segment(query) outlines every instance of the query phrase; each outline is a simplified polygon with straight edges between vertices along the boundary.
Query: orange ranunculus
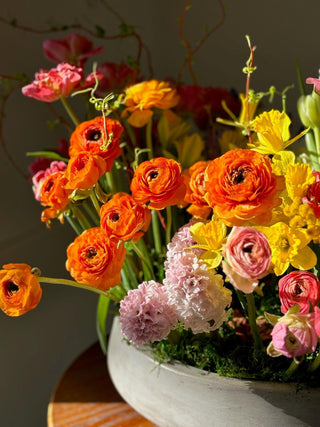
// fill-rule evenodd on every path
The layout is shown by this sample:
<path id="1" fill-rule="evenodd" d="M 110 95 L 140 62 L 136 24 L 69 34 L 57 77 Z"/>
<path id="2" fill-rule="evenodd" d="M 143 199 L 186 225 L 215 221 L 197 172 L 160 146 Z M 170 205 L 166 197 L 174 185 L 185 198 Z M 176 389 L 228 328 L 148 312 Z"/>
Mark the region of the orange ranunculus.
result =
<path id="1" fill-rule="evenodd" d="M 145 126 L 153 114 L 152 108 L 167 110 L 174 107 L 178 104 L 180 98 L 175 89 L 171 87 L 169 82 L 159 81 L 154 79 L 154 80 L 140 82 L 127 88 L 125 92 L 126 97 L 125 104 L 127 108 L 122 112 L 123 116 L 130 114 L 128 121 L 133 127 L 141 127 Z"/>
<path id="2" fill-rule="evenodd" d="M 74 157 L 80 152 L 85 151 L 103 157 L 106 162 L 106 170 L 110 171 L 115 158 L 119 157 L 121 153 L 121 149 L 119 143 L 119 139 L 123 131 L 122 125 L 116 119 L 104 118 L 100 116 L 94 119 L 80 123 L 71 135 L 69 153 L 70 157 Z"/>
<path id="3" fill-rule="evenodd" d="M 52 174 L 45 178 L 42 184 L 40 194 L 40 201 L 43 206 L 49 206 L 54 208 L 58 211 L 64 209 L 67 205 L 69 200 L 68 197 L 68 193 L 65 187 L 67 180 L 64 171 L 60 171 Z"/>
<path id="4" fill-rule="evenodd" d="M 79 189 L 84 190 L 90 188 L 97 183 L 98 179 L 106 172 L 106 162 L 101 156 L 88 153 L 89 152 L 79 152 L 75 157 L 71 157 L 68 164 L 67 168 L 65 172 L 68 181 L 65 188 L 69 190 L 74 190 Z"/>
<path id="5" fill-rule="evenodd" d="M 136 202 L 129 194 L 123 193 L 117 193 L 114 197 L 103 205 L 100 210 L 100 216 L 101 228 L 105 230 L 108 235 L 113 238 L 124 241 L 132 240 L 135 241 L 139 240 L 150 225 L 151 217 L 151 213 L 147 208 L 136 203 Z"/>
<path id="6" fill-rule="evenodd" d="M 158 157 L 142 163 L 136 168 L 131 184 L 131 190 L 133 198 L 140 204 L 148 203 L 148 208 L 159 210 L 164 208 L 167 206 L 182 203 L 186 192 L 186 187 L 184 183 L 184 179 L 181 173 L 182 168 L 180 164 L 174 160 L 161 157 Z"/>
<path id="7" fill-rule="evenodd" d="M 10 316 L 19 316 L 29 311 L 37 306 L 41 298 L 42 292 L 38 279 L 31 271 L 31 267 L 29 265 L 21 263 L 22 264 L 9 264 L 3 265 L 2 270 L 0 270 L 0 307 L 3 312 Z"/>
<path id="8" fill-rule="evenodd" d="M 106 290 L 121 283 L 121 269 L 125 257 L 126 251 L 122 243 L 111 239 L 100 227 L 94 227 L 86 230 L 73 241 L 67 248 L 67 255 L 66 268 L 74 279 L 80 283 L 87 284 L 103 290 Z"/>
<path id="9" fill-rule="evenodd" d="M 186 190 L 185 201 L 192 204 L 186 210 L 191 214 L 196 217 L 206 219 L 209 215 L 211 211 L 211 207 L 209 207 L 207 202 L 204 197 L 206 193 L 204 182 L 205 171 L 209 163 L 208 161 L 199 161 L 192 166 L 188 169 L 186 169 L 183 173 L 186 179 L 187 191 Z"/>
<path id="10" fill-rule="evenodd" d="M 275 175 L 272 171 L 271 162 L 268 156 L 246 149 L 235 149 L 228 152 L 222 156 L 211 161 L 205 172 L 206 199 L 216 215 L 228 225 L 242 225 L 245 223 L 262 224 L 266 224 L 271 220 L 272 214 L 272 208 L 280 205 L 281 201 L 279 197 L 279 192 L 285 188 L 284 177 Z"/>

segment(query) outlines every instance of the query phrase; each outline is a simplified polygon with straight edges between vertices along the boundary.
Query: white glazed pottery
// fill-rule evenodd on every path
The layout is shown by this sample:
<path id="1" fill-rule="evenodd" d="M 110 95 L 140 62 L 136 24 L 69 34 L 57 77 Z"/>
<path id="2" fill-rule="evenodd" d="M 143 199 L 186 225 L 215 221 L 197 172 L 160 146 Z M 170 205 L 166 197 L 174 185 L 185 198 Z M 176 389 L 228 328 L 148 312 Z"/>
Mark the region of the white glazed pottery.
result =
<path id="1" fill-rule="evenodd" d="M 118 391 L 129 404 L 146 418 L 155 423 L 160 427 L 263 427 L 320 427 L 320 388 L 297 391 L 293 384 L 285 384 L 237 379 L 225 377 L 180 364 L 156 364 L 148 349 L 138 349 L 126 343 L 121 334 L 118 318 L 114 319 L 108 349 L 108 369 L 113 382 Z"/>

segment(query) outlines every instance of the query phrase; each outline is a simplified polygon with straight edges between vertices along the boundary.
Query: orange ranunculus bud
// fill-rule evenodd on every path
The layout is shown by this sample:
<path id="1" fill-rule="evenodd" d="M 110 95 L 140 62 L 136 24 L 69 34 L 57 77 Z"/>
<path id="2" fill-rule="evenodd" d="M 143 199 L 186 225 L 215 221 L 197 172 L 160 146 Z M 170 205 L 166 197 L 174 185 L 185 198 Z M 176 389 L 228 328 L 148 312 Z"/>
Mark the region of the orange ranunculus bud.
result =
<path id="1" fill-rule="evenodd" d="M 90 188 L 97 183 L 98 179 L 106 172 L 106 162 L 101 156 L 88 153 L 89 152 L 80 152 L 75 156 L 70 159 L 65 173 L 68 180 L 67 185 L 66 183 L 65 188 L 69 190 L 74 190 L 79 189 L 84 190 Z"/>
<path id="2" fill-rule="evenodd" d="M 10 316 L 19 316 L 29 311 L 37 306 L 41 298 L 42 292 L 38 279 L 31 271 L 31 267 L 26 264 L 5 264 L 0 271 L 0 307 L 3 312 Z"/>
<path id="3" fill-rule="evenodd" d="M 114 159 L 120 156 L 121 150 L 119 143 L 119 139 L 123 131 L 122 125 L 116 119 L 104 118 L 100 116 L 94 119 L 80 123 L 72 134 L 70 140 L 70 144 L 69 153 L 70 157 L 76 156 L 79 152 L 86 151 L 91 154 L 100 155 L 106 162 L 106 172 L 111 170 Z"/>
<path id="4" fill-rule="evenodd" d="M 159 210 L 164 208 L 167 206 L 182 203 L 186 192 L 186 187 L 184 183 L 184 179 L 181 175 L 182 166 L 174 160 L 161 157 L 158 157 L 142 163 L 136 168 L 131 184 L 131 190 L 133 198 L 140 204 L 149 203 L 147 208 Z"/>
<path id="5" fill-rule="evenodd" d="M 57 210 L 62 210 L 67 206 L 68 202 L 68 193 L 65 188 L 67 181 L 64 171 L 54 173 L 45 178 L 42 184 L 40 194 L 40 201 L 43 206 L 49 206 L 54 208 Z"/>
<path id="6" fill-rule="evenodd" d="M 272 171 L 271 162 L 268 156 L 259 153 L 248 149 L 232 149 L 222 156 L 211 161 L 205 172 L 206 199 L 208 203 L 213 209 L 216 216 L 230 226 L 237 225 L 243 225 L 244 223 L 261 224 L 266 224 L 271 220 L 273 208 L 281 204 L 281 200 L 279 197 L 279 192 L 285 188 L 284 177 L 275 175 Z"/>
<path id="7" fill-rule="evenodd" d="M 122 243 L 111 239 L 100 227 L 94 227 L 86 230 L 73 241 L 67 248 L 67 255 L 66 268 L 74 279 L 80 283 L 87 284 L 105 290 L 120 284 L 121 280 L 121 269 L 125 257 L 126 251 Z"/>
<path id="8" fill-rule="evenodd" d="M 159 81 L 154 79 L 154 80 L 140 82 L 127 88 L 125 92 L 126 98 L 125 104 L 127 108 L 123 112 L 123 116 L 130 114 L 128 121 L 133 127 L 141 127 L 145 126 L 153 114 L 152 108 L 167 110 L 174 107 L 178 104 L 180 98 L 175 89 L 171 87 L 169 82 Z"/>
<path id="9" fill-rule="evenodd" d="M 140 239 L 148 228 L 151 220 L 151 213 L 147 208 L 138 204 L 129 194 L 123 193 L 117 193 L 114 197 L 103 205 L 100 210 L 100 216 L 101 228 L 105 230 L 108 235 L 112 238 L 114 237 L 119 240 L 126 241 L 131 240 L 136 241 Z"/>
<path id="10" fill-rule="evenodd" d="M 191 204 L 187 210 L 191 214 L 196 217 L 206 219 L 209 215 L 211 211 L 211 207 L 209 207 L 207 202 L 204 197 L 206 192 L 204 183 L 204 179 L 205 171 L 209 163 L 208 161 L 199 161 L 192 166 L 188 169 L 183 172 L 183 176 L 187 179 L 185 180 L 187 188 L 185 199 L 186 202 Z"/>

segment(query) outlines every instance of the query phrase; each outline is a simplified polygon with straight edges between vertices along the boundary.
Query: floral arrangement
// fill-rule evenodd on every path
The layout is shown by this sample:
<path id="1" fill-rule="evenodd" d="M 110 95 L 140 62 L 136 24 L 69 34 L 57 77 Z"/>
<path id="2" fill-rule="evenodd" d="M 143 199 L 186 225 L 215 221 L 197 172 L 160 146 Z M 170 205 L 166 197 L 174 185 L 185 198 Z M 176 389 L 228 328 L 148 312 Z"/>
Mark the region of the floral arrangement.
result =
<path id="1" fill-rule="evenodd" d="M 123 336 L 134 346 L 150 345 L 158 361 L 178 360 L 225 375 L 274 380 L 300 380 L 319 385 L 320 285 L 318 270 L 320 223 L 320 94 L 320 79 L 310 78 L 306 82 L 315 85 L 312 94 L 301 96 L 298 103 L 300 117 L 306 129 L 292 139 L 289 132 L 290 120 L 285 107 L 285 89 L 282 93 L 282 110 L 260 108 L 262 99 L 277 92 L 273 87 L 266 93 L 252 91 L 250 81 L 253 70 L 254 49 L 249 39 L 250 56 L 243 71 L 247 74 L 246 91 L 238 96 L 226 89 L 186 85 L 174 80 L 144 79 L 137 64 L 101 63 L 86 76 L 84 68 L 87 59 L 102 51 L 85 37 L 71 32 L 66 38 L 47 40 L 43 46 L 46 57 L 57 64 L 53 69 L 39 71 L 32 82 L 23 86 L 22 94 L 48 104 L 60 100 L 69 116 L 60 120 L 70 131 L 69 141 L 61 140 L 58 149 L 34 153 L 38 158 L 30 168 L 35 199 L 44 207 L 40 220 L 49 227 L 52 221 L 69 222 L 77 235 L 67 248 L 66 268 L 74 280 L 43 277 L 39 269 L 16 263 L 3 265 L 0 275 L 0 307 L 8 316 L 19 316 L 38 306 L 42 292 L 41 283 L 58 283 L 83 288 L 100 294 L 98 309 L 98 332 L 102 347 L 106 351 L 106 317 L 118 311 Z M 80 121 L 72 107 L 73 98 L 85 100 L 86 116 Z M 287 147 L 304 136 L 306 149 L 296 154 Z"/>

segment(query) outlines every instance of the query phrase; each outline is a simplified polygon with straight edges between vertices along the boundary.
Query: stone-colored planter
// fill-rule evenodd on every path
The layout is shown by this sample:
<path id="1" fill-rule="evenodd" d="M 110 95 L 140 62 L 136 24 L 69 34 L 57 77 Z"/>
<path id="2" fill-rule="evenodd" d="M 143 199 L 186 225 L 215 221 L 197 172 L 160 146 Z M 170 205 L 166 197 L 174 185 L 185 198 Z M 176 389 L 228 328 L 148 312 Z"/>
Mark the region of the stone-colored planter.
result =
<path id="1" fill-rule="evenodd" d="M 257 427 L 302 427 L 311 426 L 315 427 L 320 425 L 320 389 L 306 389 L 298 392 L 293 384 L 278 384 L 265 382 L 242 380 L 224 377 L 179 364 L 158 364 L 154 362 L 148 350 L 136 349 L 133 345 L 128 345 L 121 335 L 117 317 L 113 324 L 109 342 L 108 357 L 108 367 L 114 385 L 125 400 L 138 412 L 161 427 L 248 427 L 252 426 Z"/>

